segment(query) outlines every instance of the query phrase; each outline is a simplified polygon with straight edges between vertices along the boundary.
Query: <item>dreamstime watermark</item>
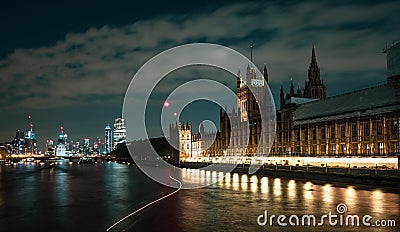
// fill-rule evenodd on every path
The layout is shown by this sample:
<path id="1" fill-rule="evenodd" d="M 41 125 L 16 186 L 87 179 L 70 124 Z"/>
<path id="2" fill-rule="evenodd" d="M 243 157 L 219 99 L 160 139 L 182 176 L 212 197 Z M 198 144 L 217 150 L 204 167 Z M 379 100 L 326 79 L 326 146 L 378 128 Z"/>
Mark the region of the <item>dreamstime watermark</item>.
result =
<path id="1" fill-rule="evenodd" d="M 379 219 L 373 220 L 372 216 L 367 214 L 363 215 L 347 214 L 347 207 L 344 203 L 339 203 L 336 208 L 336 212 L 332 213 L 324 214 L 320 216 L 317 216 L 313 214 L 295 215 L 277 215 L 273 214 L 269 215 L 267 210 L 262 214 L 257 217 L 257 221 L 258 225 L 263 226 L 276 226 L 284 227 L 291 226 L 295 227 L 300 226 L 307 226 L 318 227 L 327 225 L 332 226 L 354 226 L 361 227 L 359 226 L 372 227 L 396 227 L 396 219 Z"/>
<path id="2" fill-rule="evenodd" d="M 163 108 L 158 121 L 148 121 L 158 117 L 148 117 L 146 110 L 151 101 L 150 96 L 154 93 L 156 88 L 165 76 L 181 68 L 200 65 L 212 67 L 228 72 L 235 78 L 233 83 L 237 83 L 239 67 L 243 67 L 242 73 L 246 74 L 246 79 L 242 78 L 241 82 L 247 87 L 247 94 L 253 94 L 255 102 L 251 102 L 252 106 L 257 103 L 260 115 L 256 122 L 262 125 L 258 130 L 260 135 L 258 147 L 252 153 L 256 155 L 251 162 L 248 173 L 253 173 L 258 170 L 263 162 L 267 157 L 275 136 L 276 122 L 276 115 L 274 101 L 268 85 L 259 69 L 245 56 L 234 50 L 217 44 L 195 43 L 175 47 L 162 52 L 153 57 L 142 66 L 133 77 L 126 92 L 123 105 L 122 115 L 125 120 L 127 142 L 129 152 L 139 169 L 152 179 L 167 186 L 178 188 L 177 182 L 171 181 L 170 176 L 181 182 L 183 189 L 199 188 L 212 184 L 224 178 L 222 174 L 207 180 L 203 177 L 186 175 L 185 170 L 174 166 L 161 159 L 155 150 L 149 139 L 148 130 L 148 125 L 155 125 L 161 122 L 162 135 L 165 135 L 170 145 L 179 151 L 183 148 L 169 139 L 166 135 L 170 134 L 168 130 L 172 124 L 179 122 L 182 111 L 190 104 L 196 101 L 208 101 L 218 105 L 223 109 L 233 102 L 237 104 L 232 111 L 238 112 L 238 95 L 222 82 L 201 78 L 186 82 L 169 93 L 164 104 L 169 109 L 173 109 L 172 114 Z M 226 173 L 233 171 L 240 162 L 221 165 L 214 163 L 201 169 L 207 171 L 214 171 Z M 240 132 L 243 142 L 241 146 L 244 150 L 248 147 L 250 135 L 250 127 L 256 120 L 247 120 L 242 120 L 244 126 Z M 245 152 L 235 151 L 235 158 L 241 158 L 245 156 Z M 230 141 L 224 152 L 236 150 Z M 234 114 L 227 114 L 230 122 L 235 121 Z M 233 138 L 234 127 L 226 128 L 231 133 L 229 138 Z M 130 147 L 130 143 L 138 140 L 143 142 Z"/>

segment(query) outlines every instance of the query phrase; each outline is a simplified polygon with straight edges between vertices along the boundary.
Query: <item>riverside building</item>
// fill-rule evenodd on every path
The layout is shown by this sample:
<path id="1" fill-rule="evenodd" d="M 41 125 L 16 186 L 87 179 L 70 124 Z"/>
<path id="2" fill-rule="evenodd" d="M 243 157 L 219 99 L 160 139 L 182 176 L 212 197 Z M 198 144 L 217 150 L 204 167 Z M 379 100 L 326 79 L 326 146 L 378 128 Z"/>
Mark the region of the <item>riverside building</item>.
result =
<path id="1" fill-rule="evenodd" d="M 263 70 L 263 77 L 257 77 L 254 67 L 248 64 L 245 79 L 238 71 L 237 78 L 238 112 L 220 109 L 220 126 L 218 131 L 209 133 L 203 131 L 193 134 L 191 123 L 171 125 L 170 130 L 171 141 L 176 141 L 181 149 L 177 155 L 179 160 L 204 160 L 205 157 L 215 160 L 223 156 L 226 162 L 231 157 L 240 156 L 253 157 L 257 147 L 261 143 L 258 153 L 265 154 L 269 152 L 269 163 L 294 164 L 304 164 L 304 158 L 278 158 L 282 157 L 316 157 L 335 158 L 339 162 L 347 162 L 344 158 L 355 158 L 356 162 L 361 163 L 368 159 L 359 160 L 363 158 L 378 157 L 366 165 L 391 164 L 398 168 L 398 158 L 392 158 L 399 155 L 400 130 L 400 43 L 396 43 L 384 50 L 387 56 L 387 80 L 385 84 L 328 97 L 326 95 L 326 88 L 321 77 L 314 46 L 312 48 L 307 80 L 303 89 L 295 88 L 292 82 L 286 95 L 282 85 L 280 91 L 280 108 L 276 113 L 276 133 L 272 147 L 264 146 L 269 138 L 269 134 L 260 136 L 262 123 L 259 111 L 253 94 L 248 90 L 247 85 L 257 86 L 256 91 L 266 91 L 262 78 L 268 83 L 268 73 L 266 65 Z M 242 135 L 245 128 L 249 127 L 249 136 L 247 146 Z M 383 157 L 393 156 L 388 160 Z M 227 149 L 231 141 L 231 147 Z"/>

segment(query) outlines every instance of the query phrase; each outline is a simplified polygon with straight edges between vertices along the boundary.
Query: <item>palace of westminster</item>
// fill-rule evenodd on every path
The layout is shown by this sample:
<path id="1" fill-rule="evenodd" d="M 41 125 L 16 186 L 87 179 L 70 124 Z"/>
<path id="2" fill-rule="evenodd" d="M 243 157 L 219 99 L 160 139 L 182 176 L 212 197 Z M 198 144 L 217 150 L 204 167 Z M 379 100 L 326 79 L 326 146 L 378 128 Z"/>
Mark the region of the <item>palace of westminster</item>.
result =
<path id="1" fill-rule="evenodd" d="M 321 78 L 314 47 L 312 47 L 311 61 L 308 70 L 308 78 L 302 91 L 298 85 L 296 90 L 292 81 L 287 94 L 281 86 L 280 93 L 280 109 L 276 111 L 276 133 L 271 133 L 261 136 L 262 123 L 258 105 L 264 102 L 256 102 L 254 95 L 259 91 L 268 91 L 262 83 L 268 83 L 268 73 L 266 65 L 263 70 L 263 77 L 258 77 L 254 68 L 249 63 L 245 78 L 238 71 L 237 80 L 238 112 L 220 109 L 220 129 L 215 132 L 204 132 L 204 126 L 200 125 L 199 133 L 193 134 L 191 123 L 179 123 L 170 127 L 170 139 L 179 143 L 179 160 L 189 157 L 210 157 L 243 155 L 250 156 L 256 154 L 283 155 L 306 156 L 379 156 L 397 155 L 400 151 L 399 143 L 400 139 L 400 77 L 400 42 L 399 42 L 384 50 L 387 57 L 387 80 L 385 84 L 328 97 L 326 95 L 326 88 Z M 249 131 L 248 137 L 244 136 L 244 129 Z M 248 85 L 252 86 L 257 91 L 250 91 Z M 274 142 L 268 143 L 268 139 Z"/>

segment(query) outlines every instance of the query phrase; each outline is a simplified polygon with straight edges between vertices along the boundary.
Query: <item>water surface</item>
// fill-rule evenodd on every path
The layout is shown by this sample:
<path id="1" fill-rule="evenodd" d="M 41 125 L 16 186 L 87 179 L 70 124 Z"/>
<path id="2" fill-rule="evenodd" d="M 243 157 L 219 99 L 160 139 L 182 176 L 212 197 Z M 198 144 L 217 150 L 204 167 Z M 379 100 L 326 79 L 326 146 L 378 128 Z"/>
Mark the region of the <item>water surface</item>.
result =
<path id="1" fill-rule="evenodd" d="M 337 215 L 336 206 L 340 203 L 347 205 L 347 212 L 342 215 L 372 215 L 371 223 L 378 219 L 395 219 L 398 225 L 400 221 L 400 195 L 397 190 L 339 184 L 326 184 L 309 181 L 235 174 L 230 174 L 222 181 L 204 188 L 189 190 L 183 190 L 143 210 L 114 227 L 112 231 L 357 231 L 361 230 L 374 231 L 399 231 L 399 227 L 383 227 L 330 226 L 326 220 L 323 227 L 304 226 L 300 227 L 280 227 L 275 220 L 272 226 L 268 225 L 259 226 L 256 219 L 267 210 L 269 215 L 297 215 L 312 214 L 319 217 L 330 212 Z M 112 163 L 102 163 L 83 165 L 65 163 L 49 169 L 42 166 L 20 164 L 13 166 L 0 166 L 0 231 L 104 231 L 116 221 L 148 203 L 175 190 L 161 185 L 149 179 L 134 166 Z"/>

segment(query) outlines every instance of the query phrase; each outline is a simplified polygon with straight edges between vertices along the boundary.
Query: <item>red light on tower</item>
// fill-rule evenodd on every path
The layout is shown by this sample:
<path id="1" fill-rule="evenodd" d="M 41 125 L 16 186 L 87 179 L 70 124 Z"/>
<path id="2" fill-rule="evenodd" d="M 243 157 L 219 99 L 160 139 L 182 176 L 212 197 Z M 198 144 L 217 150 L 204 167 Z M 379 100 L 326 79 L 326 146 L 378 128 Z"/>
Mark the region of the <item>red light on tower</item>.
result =
<path id="1" fill-rule="evenodd" d="M 32 118 L 30 114 L 28 116 L 29 122 L 29 126 L 31 131 L 32 131 L 33 123 L 32 125 L 31 118 Z"/>
<path id="2" fill-rule="evenodd" d="M 170 103 L 167 101 L 164 102 L 164 107 L 169 107 Z"/>

